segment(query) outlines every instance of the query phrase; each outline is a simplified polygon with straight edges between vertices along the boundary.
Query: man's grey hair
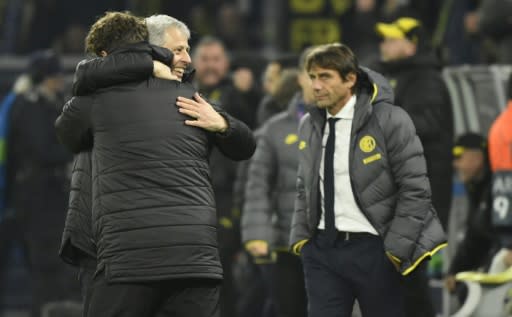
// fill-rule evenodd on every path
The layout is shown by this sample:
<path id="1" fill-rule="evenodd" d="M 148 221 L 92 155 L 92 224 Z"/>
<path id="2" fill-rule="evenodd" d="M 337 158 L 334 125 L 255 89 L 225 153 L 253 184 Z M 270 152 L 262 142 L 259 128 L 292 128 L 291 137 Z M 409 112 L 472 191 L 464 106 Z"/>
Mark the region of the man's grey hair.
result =
<path id="1" fill-rule="evenodd" d="M 171 28 L 175 28 L 179 30 L 190 40 L 190 31 L 186 24 L 179 20 L 174 18 L 167 15 L 153 15 L 145 19 L 145 20 L 149 35 L 149 42 L 152 44 L 161 46 L 164 45 L 166 38 L 166 33 L 167 29 Z"/>

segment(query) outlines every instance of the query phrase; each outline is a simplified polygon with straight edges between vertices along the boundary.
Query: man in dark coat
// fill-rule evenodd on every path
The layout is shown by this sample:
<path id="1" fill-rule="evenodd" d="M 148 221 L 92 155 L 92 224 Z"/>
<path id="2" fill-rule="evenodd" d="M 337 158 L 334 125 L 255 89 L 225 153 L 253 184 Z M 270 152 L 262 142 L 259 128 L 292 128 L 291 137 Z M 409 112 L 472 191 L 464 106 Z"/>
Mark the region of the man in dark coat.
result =
<path id="1" fill-rule="evenodd" d="M 411 18 L 401 18 L 390 24 L 378 23 L 376 27 L 379 34 L 383 39 L 380 46 L 382 61 L 380 65 L 382 73 L 387 77 L 395 91 L 395 104 L 405 110 L 412 119 L 418 136 L 423 146 L 432 196 L 432 202 L 439 216 L 443 228 L 447 228 L 448 218 L 451 202 L 452 178 L 451 151 L 453 139 L 453 121 L 451 103 L 446 86 L 441 76 L 439 63 L 434 53 L 429 47 L 425 31 L 418 20 Z M 428 289 L 427 267 L 420 267 L 407 281 L 406 304 L 409 315 L 435 317 L 433 306 Z"/>
<path id="2" fill-rule="evenodd" d="M 59 246 L 60 234 L 62 230 L 68 196 L 68 165 L 72 159 L 71 153 L 57 141 L 53 125 L 63 103 L 62 92 L 64 85 L 59 57 L 51 51 L 39 51 L 32 55 L 28 69 L 34 88 L 18 96 L 10 112 L 8 137 L 7 178 L 8 185 L 7 206 L 14 211 L 22 230 L 22 234 L 27 244 L 33 295 L 32 316 L 40 316 L 44 304 L 70 299 L 79 300 L 78 286 L 74 281 L 74 272 L 59 261 L 55 254 Z"/>
<path id="3" fill-rule="evenodd" d="M 217 245 L 215 205 L 209 176 L 208 155 L 214 145 L 233 159 L 245 159 L 251 156 L 255 146 L 250 130 L 243 124 L 224 113 L 215 111 L 213 107 L 196 94 L 189 84 L 150 78 L 142 81 L 128 83 L 103 89 L 93 95 L 71 99 L 55 124 L 61 141 L 74 151 L 80 151 L 94 144 L 92 152 L 93 170 L 93 235 L 96 242 L 98 265 L 89 312 L 89 316 L 139 316 L 152 316 L 165 307 L 172 308 L 177 315 L 214 316 L 218 313 L 219 282 L 222 277 Z M 177 32 L 177 39 L 183 47 L 181 53 L 187 56 L 189 32 L 184 24 L 169 17 L 156 16 L 164 37 L 167 32 Z M 148 40 L 143 30 L 145 24 L 137 22 L 125 32 L 140 40 Z M 98 48 L 107 54 L 115 52 L 115 42 Z M 113 18 L 102 21 L 120 28 L 124 26 Z M 178 76 L 183 76 L 184 67 L 174 67 Z M 120 20 L 132 20 L 133 17 L 122 16 Z"/>

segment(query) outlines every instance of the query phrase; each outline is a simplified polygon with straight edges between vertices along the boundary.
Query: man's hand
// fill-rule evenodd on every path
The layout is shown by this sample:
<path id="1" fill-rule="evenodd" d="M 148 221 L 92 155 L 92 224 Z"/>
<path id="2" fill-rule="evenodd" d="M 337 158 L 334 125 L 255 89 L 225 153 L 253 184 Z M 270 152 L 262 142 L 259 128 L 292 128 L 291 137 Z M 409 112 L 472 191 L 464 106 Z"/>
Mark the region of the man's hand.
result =
<path id="1" fill-rule="evenodd" d="M 247 243 L 246 248 L 247 251 L 254 257 L 260 257 L 267 256 L 269 252 L 268 247 L 268 243 L 265 241 L 254 240 L 256 241 L 251 241 Z"/>
<path id="2" fill-rule="evenodd" d="M 158 61 L 154 60 L 153 63 L 154 66 L 153 71 L 153 75 L 158 78 L 164 79 L 171 80 L 181 81 L 177 76 L 172 73 L 170 67 Z"/>
<path id="3" fill-rule="evenodd" d="M 193 118 L 195 120 L 186 120 L 184 124 L 201 128 L 211 132 L 217 132 L 221 133 L 227 131 L 228 125 L 226 119 L 222 116 L 207 102 L 196 92 L 193 99 L 189 99 L 184 97 L 178 97 L 177 105 L 180 112 Z"/>

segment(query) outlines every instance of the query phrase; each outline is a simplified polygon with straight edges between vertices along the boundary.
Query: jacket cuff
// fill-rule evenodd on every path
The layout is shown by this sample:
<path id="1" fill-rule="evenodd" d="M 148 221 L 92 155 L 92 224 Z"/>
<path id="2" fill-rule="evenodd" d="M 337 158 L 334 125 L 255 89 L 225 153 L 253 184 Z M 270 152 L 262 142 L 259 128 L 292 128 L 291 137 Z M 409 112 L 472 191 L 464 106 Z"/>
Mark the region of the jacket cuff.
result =
<path id="1" fill-rule="evenodd" d="M 304 239 L 302 240 L 301 240 L 292 245 L 291 249 L 293 254 L 299 255 L 303 247 L 309 240 L 310 239 Z"/>
<path id="2" fill-rule="evenodd" d="M 232 119 L 228 114 L 223 111 L 218 111 L 219 114 L 225 119 L 227 126 L 226 130 L 223 132 L 217 132 L 215 133 L 217 137 L 224 138 L 229 137 L 231 134 L 233 130 L 233 127 L 234 123 Z"/>

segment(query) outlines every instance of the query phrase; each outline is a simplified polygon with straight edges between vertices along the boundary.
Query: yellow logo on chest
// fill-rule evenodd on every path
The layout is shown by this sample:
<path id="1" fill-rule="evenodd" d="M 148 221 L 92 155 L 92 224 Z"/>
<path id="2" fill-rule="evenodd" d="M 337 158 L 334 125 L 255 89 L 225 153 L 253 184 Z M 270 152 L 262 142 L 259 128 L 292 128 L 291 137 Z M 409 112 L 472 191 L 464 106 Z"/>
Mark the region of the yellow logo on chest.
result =
<path id="1" fill-rule="evenodd" d="M 296 143 L 298 140 L 298 135 L 296 134 L 288 134 L 285 139 L 285 144 L 290 145 Z"/>
<path id="2" fill-rule="evenodd" d="M 367 135 L 360 139 L 359 145 L 360 149 L 365 153 L 367 153 L 371 152 L 375 149 L 376 145 L 376 141 L 375 140 L 372 136 Z"/>

